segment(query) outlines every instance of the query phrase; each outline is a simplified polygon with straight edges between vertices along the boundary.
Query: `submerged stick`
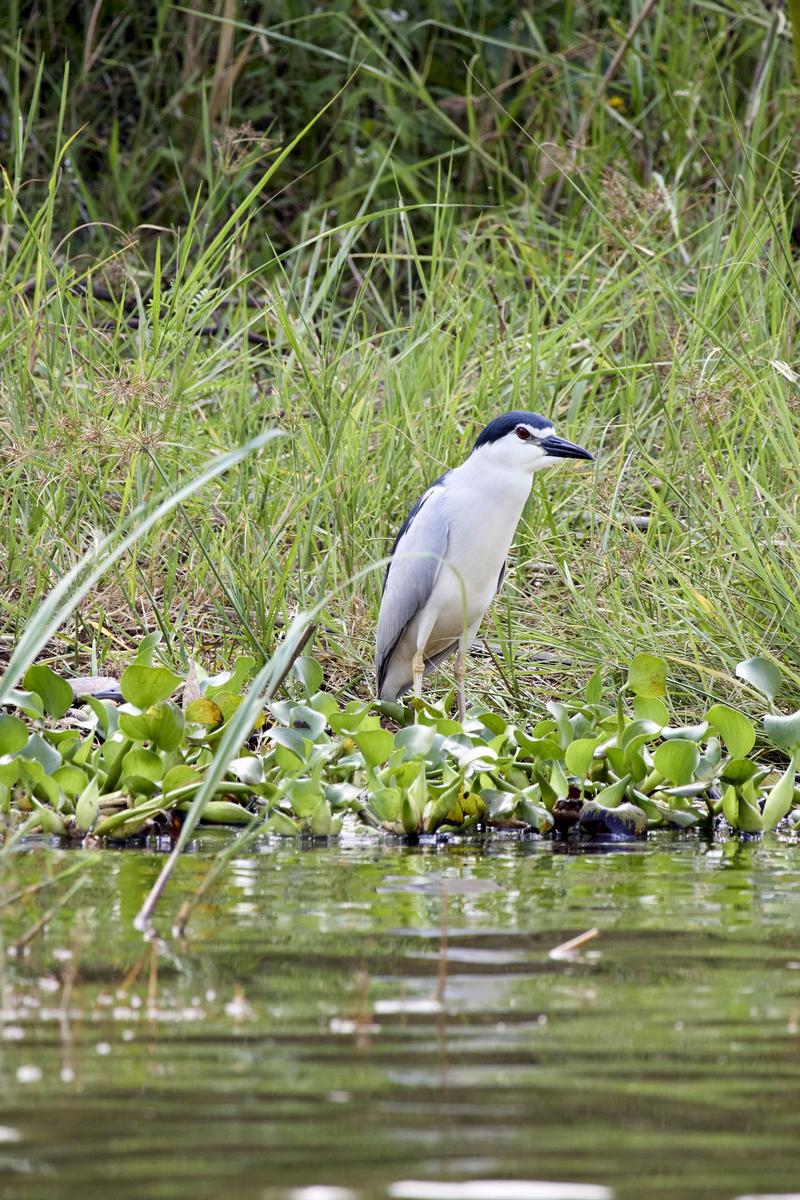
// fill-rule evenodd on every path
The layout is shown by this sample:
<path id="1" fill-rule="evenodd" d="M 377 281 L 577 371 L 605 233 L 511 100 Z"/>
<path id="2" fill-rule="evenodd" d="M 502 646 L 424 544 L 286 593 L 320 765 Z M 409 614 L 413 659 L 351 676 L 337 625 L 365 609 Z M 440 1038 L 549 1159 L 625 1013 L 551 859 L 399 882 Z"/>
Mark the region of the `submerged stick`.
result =
<path id="1" fill-rule="evenodd" d="M 594 927 L 558 945 L 549 951 L 548 956 L 551 959 L 569 959 L 575 956 L 575 952 L 599 935 L 599 929 Z"/>

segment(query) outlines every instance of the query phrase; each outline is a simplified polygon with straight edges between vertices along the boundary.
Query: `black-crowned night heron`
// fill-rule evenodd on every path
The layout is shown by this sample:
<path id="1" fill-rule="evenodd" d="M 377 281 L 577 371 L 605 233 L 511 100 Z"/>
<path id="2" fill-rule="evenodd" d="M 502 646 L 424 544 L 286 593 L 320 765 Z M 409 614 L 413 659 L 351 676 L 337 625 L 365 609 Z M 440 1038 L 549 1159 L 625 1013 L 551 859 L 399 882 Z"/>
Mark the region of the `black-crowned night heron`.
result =
<path id="1" fill-rule="evenodd" d="M 459 715 L 465 717 L 464 680 L 465 656 L 487 608 L 503 583 L 508 552 L 531 487 L 534 473 L 567 459 L 593 460 L 592 453 L 555 435 L 551 422 L 537 413 L 516 411 L 495 418 L 483 429 L 465 463 L 439 477 L 413 506 L 394 543 L 385 579 L 377 633 L 376 660 L 377 691 L 380 699 L 395 700 L 410 688 L 420 697 L 423 677 L 454 651 Z"/>

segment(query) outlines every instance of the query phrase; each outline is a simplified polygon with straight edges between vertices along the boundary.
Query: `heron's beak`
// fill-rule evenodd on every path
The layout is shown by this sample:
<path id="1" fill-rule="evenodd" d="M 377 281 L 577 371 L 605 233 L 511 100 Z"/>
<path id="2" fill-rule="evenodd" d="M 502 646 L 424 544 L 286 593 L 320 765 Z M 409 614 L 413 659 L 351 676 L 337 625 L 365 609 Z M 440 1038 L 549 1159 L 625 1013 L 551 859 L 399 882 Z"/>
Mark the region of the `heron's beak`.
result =
<path id="1" fill-rule="evenodd" d="M 594 461 L 594 457 L 590 452 L 578 445 L 555 435 L 551 435 L 542 440 L 539 444 L 549 457 L 579 459 L 589 461 Z"/>

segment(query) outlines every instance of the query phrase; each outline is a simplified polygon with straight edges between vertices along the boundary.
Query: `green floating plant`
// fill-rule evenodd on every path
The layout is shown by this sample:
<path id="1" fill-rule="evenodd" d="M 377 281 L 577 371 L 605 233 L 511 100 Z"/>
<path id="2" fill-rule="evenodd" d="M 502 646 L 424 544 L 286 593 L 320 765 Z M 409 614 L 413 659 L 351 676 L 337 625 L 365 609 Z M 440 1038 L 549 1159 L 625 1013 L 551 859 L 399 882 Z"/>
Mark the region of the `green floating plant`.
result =
<path id="1" fill-rule="evenodd" d="M 343 704 L 323 688 L 323 670 L 307 655 L 293 663 L 293 698 L 274 701 L 266 710 L 233 725 L 257 666 L 253 657 L 238 657 L 232 671 L 211 677 L 194 667 L 187 681 L 155 660 L 159 637 L 150 634 L 120 678 L 122 704 L 89 696 L 76 708 L 70 684 L 44 665 L 31 666 L 0 718 L 0 807 L 9 830 L 23 826 L 63 837 L 126 839 L 181 819 L 202 787 L 210 787 L 201 818 L 208 823 L 260 826 L 277 835 L 335 836 L 348 812 L 372 829 L 400 835 L 462 832 L 485 827 L 564 833 L 573 826 L 587 834 L 631 838 L 657 827 L 683 829 L 725 821 L 733 830 L 756 835 L 800 814 L 795 772 L 800 758 L 800 713 L 765 715 L 757 758 L 752 756 L 759 736 L 753 723 L 737 709 L 715 702 L 693 725 L 674 722 L 669 709 L 666 661 L 648 654 L 633 659 L 625 679 L 606 697 L 597 673 L 582 695 L 546 704 L 547 715 L 529 727 L 490 710 L 474 712 L 462 725 L 441 705 L 420 699 L 391 709 L 401 727 L 385 728 L 386 705 L 356 701 Z M 782 683 L 777 665 L 757 657 L 739 665 L 735 673 L 772 705 Z M 230 728 L 225 744 L 245 738 L 231 761 L 219 763 L 219 746 Z"/>

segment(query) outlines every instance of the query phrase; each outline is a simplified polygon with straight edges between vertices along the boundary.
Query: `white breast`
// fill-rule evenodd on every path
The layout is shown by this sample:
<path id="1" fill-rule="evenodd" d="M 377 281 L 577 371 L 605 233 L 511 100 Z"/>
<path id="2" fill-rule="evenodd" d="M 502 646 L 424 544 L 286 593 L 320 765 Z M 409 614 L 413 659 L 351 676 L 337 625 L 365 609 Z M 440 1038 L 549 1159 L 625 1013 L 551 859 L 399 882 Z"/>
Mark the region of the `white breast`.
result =
<path id="1" fill-rule="evenodd" d="M 476 470 L 476 464 L 471 459 L 448 476 L 445 497 L 449 529 L 447 553 L 429 601 L 420 615 L 416 631 L 416 646 L 432 656 L 466 632 L 471 639 L 496 592 L 499 578 L 529 492 L 531 479 L 529 473 L 504 471 L 502 475 Z"/>

